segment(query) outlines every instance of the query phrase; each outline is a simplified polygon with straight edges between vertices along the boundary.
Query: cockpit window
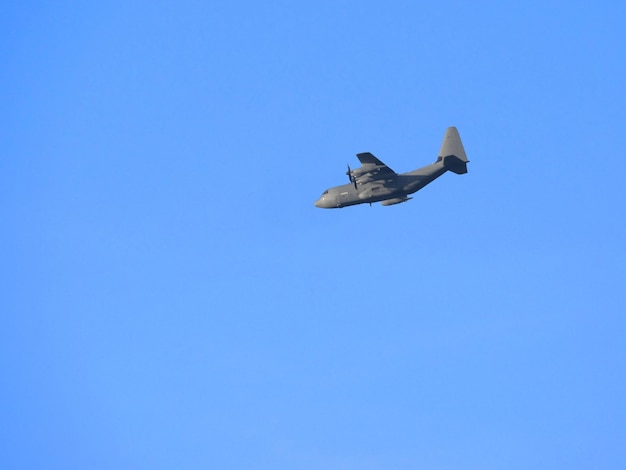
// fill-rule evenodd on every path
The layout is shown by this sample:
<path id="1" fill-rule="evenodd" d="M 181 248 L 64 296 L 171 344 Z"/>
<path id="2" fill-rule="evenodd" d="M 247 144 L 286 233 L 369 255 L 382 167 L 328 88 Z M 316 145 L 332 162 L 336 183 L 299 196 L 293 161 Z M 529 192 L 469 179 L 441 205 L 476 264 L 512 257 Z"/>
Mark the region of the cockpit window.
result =
<path id="1" fill-rule="evenodd" d="M 326 190 L 321 194 L 324 195 L 328 193 L 328 190 Z"/>

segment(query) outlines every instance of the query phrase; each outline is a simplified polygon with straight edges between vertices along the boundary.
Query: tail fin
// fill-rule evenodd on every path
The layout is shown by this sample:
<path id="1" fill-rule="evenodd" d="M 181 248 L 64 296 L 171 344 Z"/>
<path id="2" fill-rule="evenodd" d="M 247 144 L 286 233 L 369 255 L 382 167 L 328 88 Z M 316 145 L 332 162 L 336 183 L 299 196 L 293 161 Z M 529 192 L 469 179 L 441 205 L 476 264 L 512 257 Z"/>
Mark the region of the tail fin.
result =
<path id="1" fill-rule="evenodd" d="M 460 136 L 456 127 L 448 127 L 445 133 L 442 145 L 439 154 L 438 161 L 443 160 L 444 167 L 457 174 L 463 174 L 467 173 L 467 165 L 468 161 Z"/>

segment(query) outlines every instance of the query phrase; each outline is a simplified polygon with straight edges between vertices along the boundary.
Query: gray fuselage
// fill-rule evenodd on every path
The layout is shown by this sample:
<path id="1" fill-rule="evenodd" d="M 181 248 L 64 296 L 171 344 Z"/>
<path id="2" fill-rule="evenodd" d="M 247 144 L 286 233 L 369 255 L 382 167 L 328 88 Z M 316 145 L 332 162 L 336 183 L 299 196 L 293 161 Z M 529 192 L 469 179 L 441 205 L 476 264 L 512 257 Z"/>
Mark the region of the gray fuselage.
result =
<path id="1" fill-rule="evenodd" d="M 419 190 L 449 170 L 444 165 L 442 160 L 414 171 L 397 175 L 385 180 L 378 180 L 355 187 L 355 184 L 347 184 L 330 188 L 324 192 L 320 198 L 314 203 L 317 208 L 340 208 L 363 203 L 373 203 L 388 200 L 393 203 L 399 203 L 408 200 L 407 196 Z"/>

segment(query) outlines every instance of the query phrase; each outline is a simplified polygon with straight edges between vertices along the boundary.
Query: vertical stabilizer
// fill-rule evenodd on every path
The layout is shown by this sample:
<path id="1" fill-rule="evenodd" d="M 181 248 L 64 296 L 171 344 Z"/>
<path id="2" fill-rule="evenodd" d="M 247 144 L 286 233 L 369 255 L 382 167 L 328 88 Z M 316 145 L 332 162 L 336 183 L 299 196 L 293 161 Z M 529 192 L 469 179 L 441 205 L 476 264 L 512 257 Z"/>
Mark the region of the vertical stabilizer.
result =
<path id="1" fill-rule="evenodd" d="M 448 127 L 446 130 L 440 151 L 438 161 L 443 160 L 444 166 L 451 171 L 458 174 L 462 174 L 467 173 L 467 165 L 468 161 L 460 136 L 456 127 Z"/>

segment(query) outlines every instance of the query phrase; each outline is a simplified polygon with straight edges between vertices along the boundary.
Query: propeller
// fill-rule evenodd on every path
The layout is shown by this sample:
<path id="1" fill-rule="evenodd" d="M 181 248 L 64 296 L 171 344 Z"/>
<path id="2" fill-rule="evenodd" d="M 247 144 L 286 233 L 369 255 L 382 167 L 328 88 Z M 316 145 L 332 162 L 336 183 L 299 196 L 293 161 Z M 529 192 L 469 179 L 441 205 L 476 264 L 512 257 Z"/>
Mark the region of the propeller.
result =
<path id="1" fill-rule="evenodd" d="M 350 182 L 354 184 L 355 189 L 359 189 L 357 187 L 357 183 L 356 179 L 353 175 L 350 167 L 348 163 L 347 165 L 347 170 L 346 175 L 348 175 Z"/>

